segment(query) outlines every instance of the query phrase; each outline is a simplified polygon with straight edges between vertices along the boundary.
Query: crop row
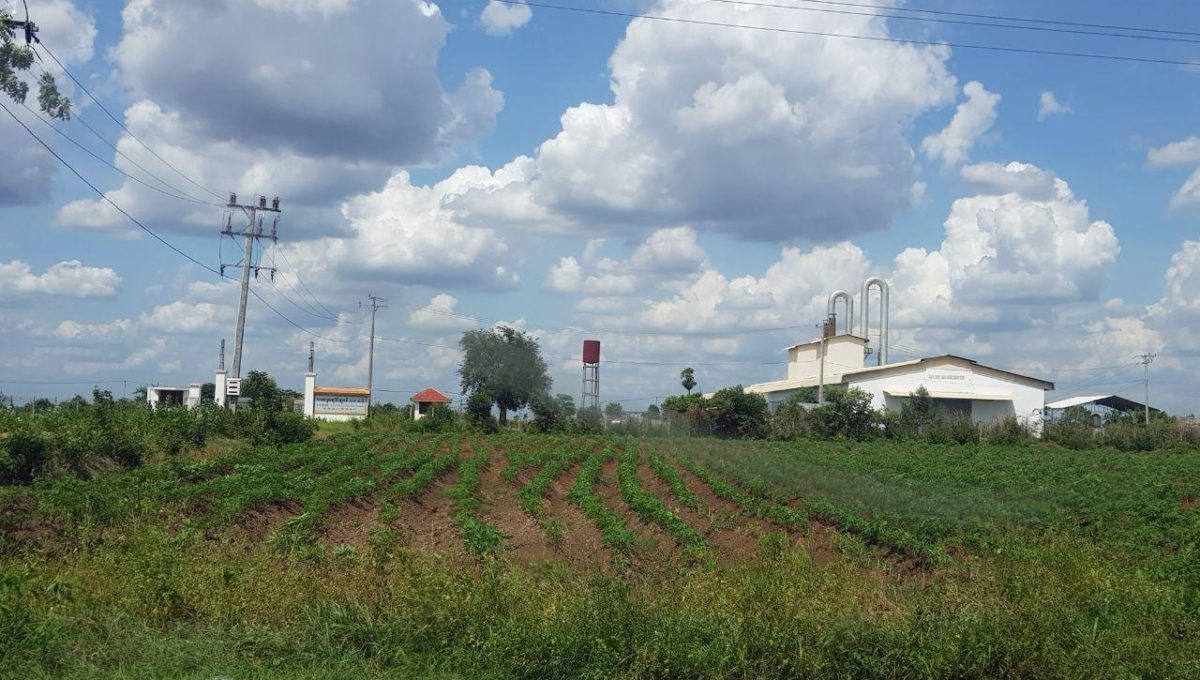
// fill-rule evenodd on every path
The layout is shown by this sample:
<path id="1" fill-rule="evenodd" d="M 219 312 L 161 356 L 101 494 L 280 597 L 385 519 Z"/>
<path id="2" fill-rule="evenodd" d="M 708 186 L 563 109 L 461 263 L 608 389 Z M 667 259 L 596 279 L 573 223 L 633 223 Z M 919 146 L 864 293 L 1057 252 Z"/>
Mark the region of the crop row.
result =
<path id="1" fill-rule="evenodd" d="M 771 491 L 765 483 L 752 477 L 744 476 L 740 481 L 754 496 L 745 493 L 718 474 L 693 460 L 680 456 L 679 462 L 710 485 L 717 495 L 734 501 L 758 515 L 785 526 L 798 526 L 812 517 L 828 522 L 871 543 L 909 555 L 930 566 L 944 563 L 949 558 L 942 546 L 923 541 L 901 527 L 890 525 L 885 518 L 867 518 L 845 509 L 830 500 L 822 498 L 794 499 L 800 508 L 789 507 L 769 500 Z M 722 460 L 721 467 L 729 468 L 730 464 Z"/>
<path id="2" fill-rule="evenodd" d="M 459 465 L 457 484 L 448 492 L 454 508 L 450 520 L 459 527 L 463 541 L 470 552 L 477 554 L 490 554 L 500 549 L 506 537 L 497 527 L 480 517 L 477 512 L 481 504 L 479 497 L 482 470 L 488 464 L 488 454 L 486 450 L 481 450 L 474 455 L 462 459 Z"/>
<path id="3" fill-rule="evenodd" d="M 619 456 L 618 479 L 622 494 L 630 508 L 644 520 L 659 526 L 672 536 L 678 543 L 686 548 L 703 548 L 706 542 L 698 531 L 672 511 L 658 499 L 644 489 L 638 480 L 637 471 L 640 461 L 640 456 L 636 446 L 632 446 Z"/>
<path id="4" fill-rule="evenodd" d="M 660 452 L 650 451 L 647 457 L 650 466 L 658 477 L 671 489 L 672 493 L 682 506 L 695 510 L 699 510 L 701 506 L 700 498 L 687 487 L 683 479 Z"/>
<path id="5" fill-rule="evenodd" d="M 575 452 L 570 454 L 558 453 L 555 457 L 549 458 L 533 479 L 521 488 L 518 494 L 522 508 L 530 514 L 536 517 L 541 517 L 545 511 L 545 498 L 554 479 L 575 464 L 586 458 L 586 452 Z"/>
<path id="6" fill-rule="evenodd" d="M 605 542 L 615 550 L 622 552 L 630 551 L 636 545 L 636 537 L 620 515 L 606 506 L 596 493 L 595 488 L 600 476 L 603 465 L 613 457 L 612 448 L 606 448 L 603 452 L 589 455 L 581 466 L 575 482 L 568 493 L 568 499 L 595 522 L 600 531 Z"/>

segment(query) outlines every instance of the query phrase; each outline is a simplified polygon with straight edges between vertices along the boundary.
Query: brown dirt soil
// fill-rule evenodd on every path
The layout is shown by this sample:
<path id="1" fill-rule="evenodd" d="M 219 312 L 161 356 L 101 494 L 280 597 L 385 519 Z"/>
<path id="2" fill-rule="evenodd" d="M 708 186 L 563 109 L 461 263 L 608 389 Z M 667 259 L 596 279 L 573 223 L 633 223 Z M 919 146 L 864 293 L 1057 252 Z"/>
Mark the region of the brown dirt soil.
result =
<path id="1" fill-rule="evenodd" d="M 244 513 L 230 530 L 233 534 L 246 539 L 251 542 L 259 542 L 268 538 L 274 530 L 285 522 L 303 511 L 303 504 L 298 500 L 271 502 L 255 506 Z"/>
<path id="2" fill-rule="evenodd" d="M 402 532 L 411 547 L 429 552 L 443 553 L 456 553 L 465 551 L 458 527 L 452 523 L 450 518 L 453 511 L 452 502 L 447 492 L 458 482 L 456 468 L 436 481 L 418 498 L 400 500 L 397 505 L 400 515 L 396 525 Z"/>
<path id="3" fill-rule="evenodd" d="M 37 502 L 31 497 L 20 497 L 11 499 L 0 512 L 0 532 L 4 539 L 18 545 L 32 546 L 43 551 L 52 551 L 58 547 L 63 531 L 61 527 L 54 521 L 37 513 L 36 508 Z"/>
<path id="4" fill-rule="evenodd" d="M 361 550 L 367 546 L 373 528 L 383 527 L 379 520 L 379 511 L 374 496 L 366 496 L 337 506 L 328 512 L 318 528 L 319 542 L 327 547 L 336 547 L 342 545 L 349 545 Z"/>
<path id="5" fill-rule="evenodd" d="M 1190 496 L 1182 499 L 1181 504 L 1181 509 L 1184 511 L 1192 510 L 1200 507 L 1200 496 Z"/>
<path id="6" fill-rule="evenodd" d="M 596 494 L 606 506 L 621 515 L 629 527 L 637 537 L 639 543 L 635 557 L 643 561 L 653 563 L 668 563 L 677 561 L 682 554 L 682 550 L 674 540 L 658 526 L 644 521 L 629 508 L 620 490 L 617 473 L 618 462 L 615 458 L 604 464 L 596 488 Z"/>
<path id="7" fill-rule="evenodd" d="M 574 483 L 581 465 L 577 464 L 558 475 L 552 482 L 546 501 L 546 516 L 563 523 L 563 541 L 555 548 L 571 564 L 589 567 L 601 567 L 611 563 L 613 554 L 605 545 L 601 533 L 594 523 L 573 504 L 568 499 L 569 490 Z"/>
<path id="8" fill-rule="evenodd" d="M 810 523 L 807 531 L 803 536 L 786 527 L 781 527 L 760 518 L 753 518 L 757 524 L 760 534 L 771 530 L 787 532 L 792 546 L 803 544 L 814 564 L 824 566 L 836 560 L 839 556 L 835 546 L 837 531 L 836 527 L 818 522 Z M 688 487 L 699 497 L 704 505 L 711 508 L 720 508 L 723 513 L 740 512 L 744 510 L 737 504 L 718 497 L 709 485 L 700 478 L 682 467 L 676 461 L 668 459 L 670 463 L 683 478 Z"/>
<path id="9" fill-rule="evenodd" d="M 501 479 L 500 474 L 506 465 L 504 457 L 494 450 L 489 453 L 488 464 L 481 473 L 480 499 L 482 503 L 479 513 L 482 518 L 498 527 L 507 537 L 505 547 L 507 554 L 519 561 L 544 561 L 556 558 L 555 550 L 546 539 L 535 518 L 522 510 L 517 494 L 518 490 L 538 473 L 536 468 L 522 469 L 512 484 Z"/>
<path id="10" fill-rule="evenodd" d="M 722 509 L 705 504 L 697 511 L 681 505 L 672 493 L 668 485 L 647 465 L 640 465 L 638 469 L 639 480 L 644 489 L 661 501 L 687 523 L 701 533 L 709 544 L 717 550 L 719 562 L 736 563 L 754 559 L 759 537 L 771 531 L 770 526 L 747 515 L 739 509 Z"/>

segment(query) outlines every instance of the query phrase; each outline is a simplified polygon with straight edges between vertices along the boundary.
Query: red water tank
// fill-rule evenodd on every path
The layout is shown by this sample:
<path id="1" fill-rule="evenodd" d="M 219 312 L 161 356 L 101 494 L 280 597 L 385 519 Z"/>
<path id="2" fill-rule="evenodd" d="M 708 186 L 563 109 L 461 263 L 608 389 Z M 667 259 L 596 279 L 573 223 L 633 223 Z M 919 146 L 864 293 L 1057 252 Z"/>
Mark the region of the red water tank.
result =
<path id="1" fill-rule="evenodd" d="M 600 341 L 596 340 L 583 340 L 583 351 L 582 355 L 584 363 L 593 364 L 598 364 L 600 360 Z"/>

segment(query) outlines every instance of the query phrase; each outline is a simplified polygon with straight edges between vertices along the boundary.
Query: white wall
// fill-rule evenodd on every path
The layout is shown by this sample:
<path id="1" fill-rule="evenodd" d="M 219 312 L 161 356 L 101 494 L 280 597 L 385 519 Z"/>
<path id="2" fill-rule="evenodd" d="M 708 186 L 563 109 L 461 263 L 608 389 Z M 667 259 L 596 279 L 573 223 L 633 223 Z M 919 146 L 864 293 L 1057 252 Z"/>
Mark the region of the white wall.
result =
<path id="1" fill-rule="evenodd" d="M 932 365 L 928 362 L 882 372 L 847 377 L 847 384 L 864 390 L 872 394 L 872 406 L 877 409 L 898 408 L 903 399 L 887 398 L 884 391 L 908 394 L 923 386 L 930 392 L 955 393 L 955 398 L 970 399 L 974 394 L 1012 396 L 1011 401 L 1000 401 L 972 399 L 972 420 L 981 423 L 989 423 L 1006 414 L 1015 415 L 1020 422 L 1028 423 L 1038 433 L 1041 429 L 1041 412 L 1045 403 L 1045 389 L 1017 379 L 949 361 Z"/>
<path id="2" fill-rule="evenodd" d="M 847 335 L 839 335 L 828 339 L 825 344 L 826 360 L 824 369 L 826 384 L 839 381 L 842 374 L 849 370 L 863 368 L 865 341 L 855 336 Z M 816 342 L 789 349 L 788 381 L 815 381 L 819 379 L 821 366 L 820 357 L 820 343 Z"/>

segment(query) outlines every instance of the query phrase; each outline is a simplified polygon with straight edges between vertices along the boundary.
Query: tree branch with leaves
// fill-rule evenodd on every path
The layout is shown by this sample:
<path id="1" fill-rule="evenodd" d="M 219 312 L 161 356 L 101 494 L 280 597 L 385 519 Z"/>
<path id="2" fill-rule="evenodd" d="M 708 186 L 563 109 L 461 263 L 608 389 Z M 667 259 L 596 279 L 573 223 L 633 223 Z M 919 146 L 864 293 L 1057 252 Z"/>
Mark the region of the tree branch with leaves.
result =
<path id="1" fill-rule="evenodd" d="M 16 103 L 24 105 L 30 89 L 29 83 L 20 76 L 20 72 L 27 72 L 33 67 L 36 56 L 33 43 L 37 39 L 32 36 L 36 29 L 29 21 L 17 22 L 4 10 L 0 9 L 0 90 Z M 47 72 L 43 72 L 36 80 L 38 91 L 38 108 L 49 117 L 60 120 L 69 120 L 71 113 L 71 104 L 68 98 L 62 95 L 53 76 Z M 21 44 L 17 37 L 17 26 L 27 27 L 25 44 Z"/>

